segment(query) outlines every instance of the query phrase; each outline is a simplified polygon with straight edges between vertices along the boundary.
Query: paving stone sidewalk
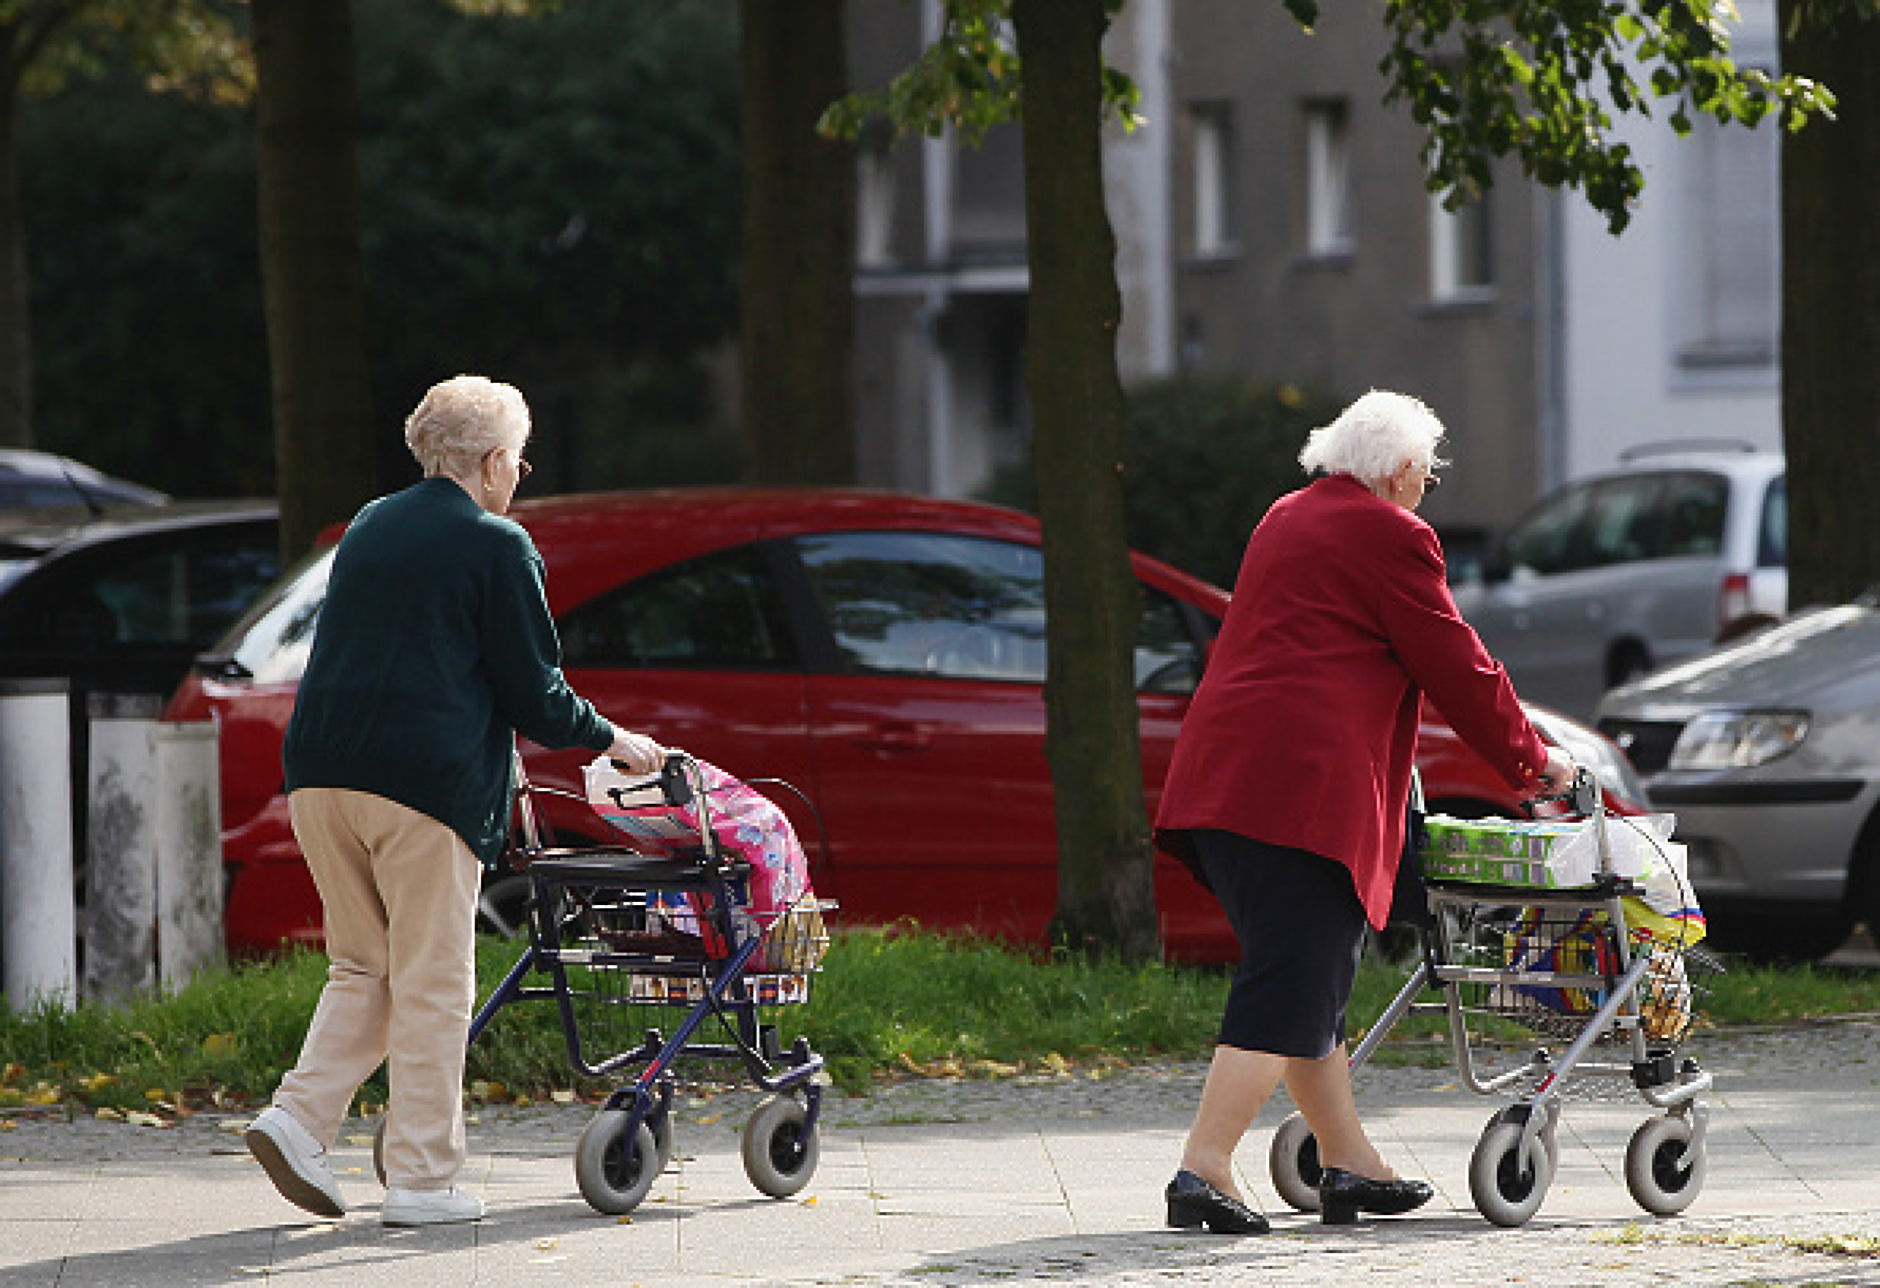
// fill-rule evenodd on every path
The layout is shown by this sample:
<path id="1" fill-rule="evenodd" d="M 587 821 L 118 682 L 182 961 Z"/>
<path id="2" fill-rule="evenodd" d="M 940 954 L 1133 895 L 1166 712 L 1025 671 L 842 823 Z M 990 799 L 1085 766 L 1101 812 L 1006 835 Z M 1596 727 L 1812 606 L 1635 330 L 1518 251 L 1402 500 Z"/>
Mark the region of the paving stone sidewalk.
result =
<path id="1" fill-rule="evenodd" d="M 738 1132 L 755 1097 L 750 1091 L 688 1091 L 679 1107 L 677 1158 L 631 1219 L 597 1215 L 573 1184 L 572 1150 L 592 1110 L 576 1107 L 482 1109 L 475 1115 L 466 1183 L 487 1201 L 491 1215 L 476 1226 L 400 1232 L 379 1225 L 367 1123 L 352 1123 L 334 1158 L 355 1211 L 340 1223 L 311 1220 L 276 1196 L 236 1135 L 247 1117 L 201 1115 L 168 1129 L 12 1115 L 0 1135 L 0 1285 L 196 1285 L 279 1279 L 305 1285 L 411 1284 L 852 1285 L 1375 1283 L 1398 1285 L 1880 1285 L 1880 1022 L 1870 1020 L 1709 1038 L 1696 1051 L 1714 1075 L 1706 1188 L 1685 1216 L 1659 1221 L 1634 1206 L 1622 1180 L 1625 1141 L 1652 1110 L 1622 1085 L 1595 1099 L 1571 1101 L 1562 1119 L 1560 1170 L 1538 1217 L 1517 1231 L 1494 1228 L 1474 1210 L 1467 1187 L 1468 1156 L 1496 1103 L 1465 1091 L 1449 1069 L 1367 1068 L 1357 1082 L 1366 1118 L 1397 1165 L 1436 1183 L 1438 1200 L 1417 1216 L 1334 1229 L 1283 1208 L 1265 1174 L 1265 1144 L 1286 1106 L 1271 1106 L 1239 1155 L 1243 1186 L 1275 1217 L 1272 1236 L 1237 1240 L 1164 1229 L 1160 1201 L 1205 1070 L 1192 1062 L 1039 1080 L 906 1080 L 860 1098 L 829 1094 L 818 1174 L 805 1193 L 784 1202 L 760 1197 L 743 1177 Z"/>

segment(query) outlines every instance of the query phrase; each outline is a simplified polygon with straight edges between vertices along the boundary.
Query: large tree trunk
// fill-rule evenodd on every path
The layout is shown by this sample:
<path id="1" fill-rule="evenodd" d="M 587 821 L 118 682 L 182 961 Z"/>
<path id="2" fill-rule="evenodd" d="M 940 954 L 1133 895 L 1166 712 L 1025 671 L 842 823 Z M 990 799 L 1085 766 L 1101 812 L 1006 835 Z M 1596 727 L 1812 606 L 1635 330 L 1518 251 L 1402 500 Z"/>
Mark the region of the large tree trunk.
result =
<path id="1" fill-rule="evenodd" d="M 741 349 L 741 394 L 747 477 L 753 482 L 847 484 L 857 479 L 851 388 L 855 177 L 851 144 L 820 137 L 815 125 L 825 109 L 847 91 L 845 0 L 741 0 L 744 184 Z"/>
<path id="2" fill-rule="evenodd" d="M 291 558 L 307 549 L 323 525 L 348 517 L 378 488 L 366 360 L 351 0 L 254 0 L 253 25 L 259 88 L 259 222 L 283 549 Z"/>
<path id="3" fill-rule="evenodd" d="M 0 447 L 30 447 L 34 441 L 32 421 L 32 375 L 28 278 L 16 132 L 18 101 L 16 84 L 0 85 Z"/>
<path id="4" fill-rule="evenodd" d="M 1104 200 L 1100 151 L 1102 40 L 1107 24 L 1103 0 L 1015 0 L 1012 11 L 1024 76 L 1023 129 L 1030 280 L 1027 369 L 1033 407 L 1036 490 L 1043 527 L 1048 622 L 1047 746 L 1057 803 L 1059 885 L 1052 936 L 1073 948 L 1101 948 L 1140 960 L 1159 953 L 1132 661 L 1138 604 L 1123 533 L 1122 447 L 1126 408 L 1115 356 L 1121 304 L 1115 273 L 1115 243 Z"/>
<path id="5" fill-rule="evenodd" d="M 1835 120 L 1818 119 L 1799 132 L 1782 136 L 1783 335 L 1782 341 L 1783 421 L 1789 496 L 1789 590 L 1791 606 L 1833 602 L 1852 597 L 1880 580 L 1880 524 L 1874 523 L 1874 497 L 1880 494 L 1880 254 L 1875 254 L 1875 230 L 1880 228 L 1880 19 L 1863 20 L 1844 9 L 1841 18 L 1791 32 L 1798 0 L 1781 0 L 1782 69 L 1824 82 L 1839 98 Z"/>

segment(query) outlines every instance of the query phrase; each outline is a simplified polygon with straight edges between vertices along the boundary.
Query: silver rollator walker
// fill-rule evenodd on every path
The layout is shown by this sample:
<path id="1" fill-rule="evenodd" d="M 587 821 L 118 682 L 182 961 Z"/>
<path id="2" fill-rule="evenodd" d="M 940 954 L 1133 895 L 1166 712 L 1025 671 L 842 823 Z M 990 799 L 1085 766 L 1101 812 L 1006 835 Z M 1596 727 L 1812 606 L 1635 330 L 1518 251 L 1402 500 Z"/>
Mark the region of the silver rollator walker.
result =
<path id="1" fill-rule="evenodd" d="M 1570 889 L 1493 886 L 1426 878 L 1431 923 L 1418 930 L 1423 959 L 1348 1061 L 1355 1076 L 1407 1014 L 1444 1012 L 1459 1077 L 1474 1094 L 1495 1097 L 1516 1089 L 1518 1097 L 1491 1117 L 1472 1154 L 1468 1173 L 1472 1198 L 1483 1215 L 1496 1226 L 1519 1227 L 1537 1212 L 1555 1175 L 1563 1092 L 1574 1077 L 1627 1079 L 1647 1105 L 1664 1112 L 1643 1121 L 1627 1145 L 1624 1172 L 1628 1190 L 1642 1209 L 1659 1216 L 1678 1215 L 1694 1201 L 1706 1179 L 1706 1108 L 1698 1097 L 1712 1085 L 1712 1076 L 1676 1049 L 1694 1014 L 1694 977 L 1719 968 L 1706 953 L 1679 943 L 1635 948 L 1626 930 L 1625 900 L 1642 890 L 1615 874 L 1608 830 L 1626 820 L 1606 814 L 1596 781 L 1583 769 L 1562 799 L 1596 831 L 1599 864 L 1592 886 Z M 1315 1138 L 1297 1112 L 1280 1125 L 1269 1152 L 1270 1175 L 1281 1198 L 1300 1211 L 1317 1211 L 1320 1166 Z M 1478 1064 L 1471 1042 L 1471 1018 L 1494 1015 L 1568 1044 L 1556 1058 L 1543 1046 L 1517 1066 L 1492 1074 Z M 1630 1059 L 1590 1059 L 1601 1045 L 1625 1050 Z M 1441 990 L 1441 1002 L 1420 1001 L 1429 990 Z"/>

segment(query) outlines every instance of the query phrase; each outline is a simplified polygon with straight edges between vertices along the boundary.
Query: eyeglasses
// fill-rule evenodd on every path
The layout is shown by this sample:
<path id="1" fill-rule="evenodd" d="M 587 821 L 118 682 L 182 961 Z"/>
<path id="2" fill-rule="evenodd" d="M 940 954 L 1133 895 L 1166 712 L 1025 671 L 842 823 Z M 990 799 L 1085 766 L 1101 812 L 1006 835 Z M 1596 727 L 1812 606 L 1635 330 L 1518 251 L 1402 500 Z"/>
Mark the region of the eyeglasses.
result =
<path id="1" fill-rule="evenodd" d="M 1423 485 L 1426 491 L 1438 487 L 1442 481 L 1441 477 L 1431 472 L 1426 472 Z"/>
<path id="2" fill-rule="evenodd" d="M 533 472 L 533 465 L 520 454 L 519 449 L 515 457 L 518 481 L 528 478 Z M 489 457 L 505 449 L 500 446 L 487 451 L 483 459 L 487 461 Z"/>

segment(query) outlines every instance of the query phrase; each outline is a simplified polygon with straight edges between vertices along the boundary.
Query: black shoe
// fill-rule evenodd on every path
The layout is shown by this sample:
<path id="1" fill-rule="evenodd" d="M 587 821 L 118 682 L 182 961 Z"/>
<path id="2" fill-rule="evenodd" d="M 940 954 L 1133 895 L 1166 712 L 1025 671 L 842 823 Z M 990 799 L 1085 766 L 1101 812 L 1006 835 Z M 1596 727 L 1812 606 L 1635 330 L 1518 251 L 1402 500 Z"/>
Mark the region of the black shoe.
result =
<path id="1" fill-rule="evenodd" d="M 1322 1222 L 1328 1224 L 1354 1224 L 1360 1210 L 1383 1215 L 1403 1214 L 1422 1206 L 1433 1196 L 1433 1188 L 1426 1181 L 1401 1179 L 1390 1181 L 1373 1180 L 1339 1168 L 1325 1168 L 1318 1186 Z"/>
<path id="2" fill-rule="evenodd" d="M 1190 1171 L 1180 1169 L 1165 1190 L 1168 1226 L 1179 1228 L 1192 1228 L 1204 1226 L 1216 1234 L 1263 1234 L 1268 1232 L 1269 1224 L 1265 1217 L 1219 1191 L 1209 1183 Z"/>

